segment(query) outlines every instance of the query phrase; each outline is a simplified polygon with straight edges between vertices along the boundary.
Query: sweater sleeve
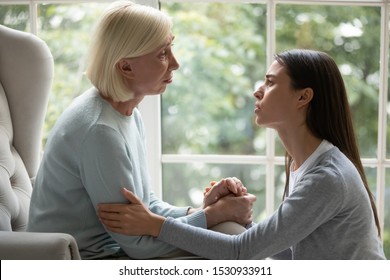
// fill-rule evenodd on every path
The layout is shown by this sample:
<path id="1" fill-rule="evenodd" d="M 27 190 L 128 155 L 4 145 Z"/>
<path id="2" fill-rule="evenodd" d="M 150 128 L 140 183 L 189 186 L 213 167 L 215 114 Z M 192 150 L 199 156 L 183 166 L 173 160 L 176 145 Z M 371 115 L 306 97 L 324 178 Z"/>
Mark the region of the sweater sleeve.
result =
<path id="1" fill-rule="evenodd" d="M 175 218 L 180 221 L 194 226 L 203 228 L 207 228 L 207 224 L 206 217 L 203 210 L 194 213 L 189 215 L 186 214 L 190 208 L 189 206 L 185 207 L 180 207 L 174 206 L 168 203 L 163 201 L 156 196 L 152 191 L 150 197 L 150 201 L 149 208 L 152 212 L 165 217 L 170 217 Z"/>
<path id="2" fill-rule="evenodd" d="M 320 168 L 313 173 L 308 175 L 296 186 L 294 191 L 279 207 L 271 216 L 236 237 L 201 229 L 178 223 L 174 220 L 168 218 L 164 223 L 158 238 L 161 240 L 203 257 L 211 259 L 263 259 L 272 256 L 289 248 L 303 239 L 327 221 L 339 211 L 344 197 L 343 188 L 339 186 L 344 182 L 337 174 L 331 174 Z"/>
<path id="3" fill-rule="evenodd" d="M 145 203 L 149 204 L 150 197 L 149 186 L 144 184 L 139 173 L 140 171 L 137 160 L 132 160 L 131 156 L 137 156 L 136 151 L 131 151 L 121 136 L 114 130 L 108 127 L 98 126 L 88 136 L 83 147 L 81 158 L 80 167 L 83 184 L 95 209 L 99 203 L 128 203 L 121 192 L 121 187 L 127 187 L 137 195 Z M 110 236 L 117 242 L 123 251 L 131 258 L 143 259 L 157 257 L 171 252 L 177 248 L 164 242 L 148 236 L 128 236 L 114 233 L 107 231 Z M 202 210 L 192 215 L 178 218 L 179 223 L 187 223 L 205 227 L 205 215 Z M 152 202 L 155 207 L 169 208 L 169 204 Z M 184 214 L 184 210 L 176 209 L 176 208 L 171 211 Z M 100 223 L 96 216 L 91 219 L 96 219 L 96 223 Z"/>

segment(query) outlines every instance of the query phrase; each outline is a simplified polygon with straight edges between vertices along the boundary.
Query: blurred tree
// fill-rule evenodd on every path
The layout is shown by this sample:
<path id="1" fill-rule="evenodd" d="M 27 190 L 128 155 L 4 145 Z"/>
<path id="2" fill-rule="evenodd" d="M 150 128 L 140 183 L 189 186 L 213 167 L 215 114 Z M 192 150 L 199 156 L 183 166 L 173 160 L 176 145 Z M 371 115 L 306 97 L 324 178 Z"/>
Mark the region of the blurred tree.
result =
<path id="1" fill-rule="evenodd" d="M 307 48 L 325 51 L 333 57 L 341 69 L 346 84 L 362 157 L 377 157 L 378 112 L 379 80 L 380 44 L 380 25 L 381 11 L 380 7 L 338 6 L 300 5 L 277 5 L 277 51 L 292 48 Z"/>
<path id="2" fill-rule="evenodd" d="M 4 5 L 0 6 L 0 24 L 2 24 L 11 28 L 18 30 L 25 31 L 29 31 L 29 6 L 27 5 Z"/>
<path id="3" fill-rule="evenodd" d="M 163 130 L 163 153 L 169 153 L 256 154 L 255 148 L 251 139 L 255 138 L 255 126 L 253 120 L 254 101 L 252 94 L 256 82 L 262 79 L 266 68 L 265 61 L 265 5 L 251 4 L 210 4 L 206 3 L 188 4 L 177 4 L 164 4 L 162 8 L 172 15 L 174 22 L 174 32 L 177 36 L 175 40 L 175 53 L 182 67 L 175 74 L 174 82 L 163 96 L 162 100 Z"/>

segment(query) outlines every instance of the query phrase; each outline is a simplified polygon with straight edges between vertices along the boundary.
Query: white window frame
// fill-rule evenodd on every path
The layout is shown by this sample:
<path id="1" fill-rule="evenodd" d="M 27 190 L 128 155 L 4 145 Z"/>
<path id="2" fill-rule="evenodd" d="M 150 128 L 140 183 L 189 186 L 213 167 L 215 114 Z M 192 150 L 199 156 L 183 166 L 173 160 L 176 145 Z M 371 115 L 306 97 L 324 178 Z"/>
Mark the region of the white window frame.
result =
<path id="1" fill-rule="evenodd" d="M 384 225 L 385 193 L 385 186 L 386 168 L 390 168 L 390 159 L 386 159 L 387 109 L 388 100 L 389 44 L 389 24 L 390 0 L 372 1 L 356 0 L 319 0 L 315 1 L 309 0 L 246 0 L 245 2 L 267 4 L 267 64 L 270 65 L 273 59 L 272 55 L 275 53 L 275 12 L 277 4 L 303 4 L 330 5 L 371 6 L 381 7 L 380 65 L 378 124 L 378 149 L 377 158 L 362 158 L 363 165 L 367 167 L 373 167 L 377 169 L 376 188 L 376 201 L 382 229 Z M 284 164 L 284 158 L 275 155 L 275 134 L 273 130 L 267 128 L 266 135 L 266 156 L 207 155 L 188 155 L 162 154 L 161 143 L 161 96 L 146 97 L 139 107 L 145 121 L 149 166 L 154 190 L 158 196 L 162 196 L 162 163 L 187 163 L 198 162 L 222 164 L 230 163 L 235 164 L 260 164 L 266 166 L 266 211 L 268 216 L 274 211 L 275 167 Z M 30 27 L 32 33 L 37 34 L 37 4 L 53 4 L 99 2 L 113 2 L 106 0 L 38 0 L 0 0 L 0 5 L 13 5 L 18 4 L 29 5 L 30 15 Z M 162 4 L 170 2 L 216 2 L 235 3 L 244 2 L 239 0 L 161 0 Z M 159 0 L 136 0 L 136 2 L 159 8 Z"/>

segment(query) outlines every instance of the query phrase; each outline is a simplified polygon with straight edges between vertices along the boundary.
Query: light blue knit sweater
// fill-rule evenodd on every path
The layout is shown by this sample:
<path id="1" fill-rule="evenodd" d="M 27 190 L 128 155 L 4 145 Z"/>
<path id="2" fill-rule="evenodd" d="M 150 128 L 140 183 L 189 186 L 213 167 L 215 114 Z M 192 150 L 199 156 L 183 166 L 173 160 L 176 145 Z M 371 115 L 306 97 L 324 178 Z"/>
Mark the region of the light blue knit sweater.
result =
<path id="1" fill-rule="evenodd" d="M 144 139 L 144 129 L 140 113 L 136 108 L 130 117 L 122 115 L 100 97 L 95 89 L 91 89 L 75 100 L 71 106 L 62 114 L 52 131 L 47 143 L 32 195 L 28 230 L 46 232 L 65 232 L 71 234 L 76 238 L 82 258 L 100 258 L 121 253 L 120 247 L 129 257 L 143 259 L 156 257 L 172 252 L 176 248 L 163 242 L 150 237 L 131 237 L 107 232 L 100 222 L 96 214 L 96 206 L 100 203 L 127 203 L 121 191 L 121 187 L 126 187 L 133 191 L 154 213 L 175 218 L 180 222 L 206 228 L 206 219 L 203 210 L 185 217 L 188 207 L 174 207 L 158 199 L 151 191 Z"/>

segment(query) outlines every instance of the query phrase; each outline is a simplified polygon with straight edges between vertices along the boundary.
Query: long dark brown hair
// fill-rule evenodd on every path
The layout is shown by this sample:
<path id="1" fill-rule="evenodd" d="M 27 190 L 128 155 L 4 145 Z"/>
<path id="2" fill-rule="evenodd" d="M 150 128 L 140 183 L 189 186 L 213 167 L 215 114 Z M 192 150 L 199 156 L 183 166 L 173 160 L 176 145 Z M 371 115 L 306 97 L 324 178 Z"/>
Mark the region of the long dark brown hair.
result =
<path id="1" fill-rule="evenodd" d="M 291 80 L 291 84 L 292 88 L 297 89 L 311 88 L 314 94 L 307 111 L 306 122 L 308 127 L 313 134 L 319 138 L 327 140 L 339 148 L 357 168 L 369 197 L 374 216 L 379 237 L 381 230 L 374 197 L 370 190 L 361 160 L 359 152 L 345 86 L 343 79 L 335 61 L 326 53 L 312 50 L 295 49 L 286 51 L 275 55 L 275 59 L 286 68 L 287 73 Z M 285 162 L 286 174 L 286 183 L 283 198 L 284 199 L 288 192 L 290 169 L 292 162 L 292 157 L 286 152 Z"/>

